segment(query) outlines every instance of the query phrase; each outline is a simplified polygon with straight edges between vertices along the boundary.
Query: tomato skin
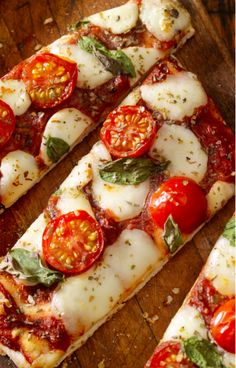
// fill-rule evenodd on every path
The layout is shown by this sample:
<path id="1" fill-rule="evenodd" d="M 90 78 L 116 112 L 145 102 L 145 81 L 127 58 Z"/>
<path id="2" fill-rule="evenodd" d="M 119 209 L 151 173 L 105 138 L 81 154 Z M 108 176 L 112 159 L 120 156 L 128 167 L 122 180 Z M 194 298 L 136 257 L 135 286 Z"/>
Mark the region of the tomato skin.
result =
<path id="1" fill-rule="evenodd" d="M 231 353 L 235 354 L 235 297 L 222 305 L 216 310 L 213 317 L 211 321 L 210 328 L 211 334 L 216 343 L 225 350 Z"/>
<path id="2" fill-rule="evenodd" d="M 34 105 L 40 108 L 51 108 L 62 103 L 70 97 L 76 85 L 78 71 L 77 68 L 77 64 L 64 59 L 52 54 L 41 54 L 35 55 L 25 63 L 22 73 L 22 78 L 26 86 L 28 92 Z"/>
<path id="3" fill-rule="evenodd" d="M 155 121 L 149 111 L 144 106 L 120 106 L 107 116 L 108 117 L 104 123 L 100 133 L 100 137 L 112 156 L 118 158 L 137 157 L 147 152 L 152 144 L 156 134 L 157 128 Z"/>
<path id="4" fill-rule="evenodd" d="M 90 268 L 102 253 L 104 246 L 104 241 L 102 231 L 97 221 L 86 212 L 81 210 L 67 213 L 49 222 L 44 231 L 42 245 L 44 258 L 49 265 L 57 270 L 69 275 L 83 272 Z"/>
<path id="5" fill-rule="evenodd" d="M 172 177 L 161 185 L 153 195 L 150 200 L 149 209 L 152 217 L 155 223 L 162 228 L 164 228 L 165 223 L 170 214 L 172 215 L 174 220 L 178 225 L 181 231 L 182 232 L 187 234 L 196 230 L 207 217 L 207 200 L 200 186 L 191 179 L 184 177 Z"/>
<path id="6" fill-rule="evenodd" d="M 173 341 L 166 341 L 168 342 L 164 342 L 157 346 L 156 350 L 152 356 L 146 364 L 144 368 L 170 368 L 168 367 L 175 368 L 193 368 L 196 366 L 188 360 L 188 358 L 183 355 L 181 351 L 181 345 L 179 342 Z M 177 357 L 178 353 L 179 355 L 177 359 Z"/>
<path id="7" fill-rule="evenodd" d="M 11 136 L 15 128 L 16 122 L 16 120 L 13 112 L 10 106 L 4 102 L 5 101 L 0 100 L 0 148 L 4 146 L 7 143 Z"/>

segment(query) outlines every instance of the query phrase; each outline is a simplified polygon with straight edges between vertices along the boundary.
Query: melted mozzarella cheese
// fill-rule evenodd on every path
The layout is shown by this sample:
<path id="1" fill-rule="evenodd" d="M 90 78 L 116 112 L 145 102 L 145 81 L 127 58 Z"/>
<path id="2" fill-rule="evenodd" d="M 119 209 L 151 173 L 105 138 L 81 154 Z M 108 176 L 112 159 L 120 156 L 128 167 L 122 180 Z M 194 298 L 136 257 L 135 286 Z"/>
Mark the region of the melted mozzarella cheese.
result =
<path id="1" fill-rule="evenodd" d="M 94 177 L 92 185 L 93 198 L 99 205 L 103 209 L 112 217 L 117 221 L 127 220 L 138 216 L 141 212 L 145 203 L 145 201 L 149 191 L 149 180 L 144 181 L 144 182 L 137 185 L 123 185 L 113 184 L 106 182 L 102 180 L 99 174 L 99 167 L 94 168 Z"/>
<path id="2" fill-rule="evenodd" d="M 26 90 L 26 88 L 24 82 L 19 80 L 15 80 L 9 79 L 11 80 L 0 80 L 0 99 L 2 100 L 10 106 L 16 116 L 21 115 L 26 112 L 29 107 L 31 104 L 31 100 Z"/>
<path id="3" fill-rule="evenodd" d="M 166 79 L 162 82 L 158 82 L 154 84 L 146 85 L 145 84 L 140 87 L 141 95 L 146 104 L 154 110 L 160 111 L 163 115 L 165 119 L 176 120 L 182 120 L 184 117 L 193 115 L 195 109 L 206 104 L 207 102 L 207 96 L 203 88 L 195 75 L 186 71 L 182 71 L 172 75 L 168 75 Z"/>
<path id="4" fill-rule="evenodd" d="M 162 339 L 165 341 L 171 340 L 177 338 L 181 338 L 185 339 L 196 335 L 205 339 L 207 338 L 207 329 L 205 325 L 204 321 L 200 313 L 193 307 L 189 305 L 183 305 L 171 321 Z"/>
<path id="5" fill-rule="evenodd" d="M 213 285 L 217 291 L 224 295 L 233 296 L 235 291 L 235 280 L 236 274 L 235 265 L 236 261 L 235 256 L 235 249 L 224 236 L 221 236 L 210 254 L 204 270 L 206 278 L 212 281 Z"/>
<path id="6" fill-rule="evenodd" d="M 156 62 L 157 61 L 164 56 L 164 53 L 153 48 L 137 47 L 128 47 L 121 50 L 130 58 L 135 68 L 136 73 L 136 77 L 132 78 L 131 83 L 132 84 L 136 83 L 138 79 L 139 81 L 140 76 L 144 75 Z"/>
<path id="7" fill-rule="evenodd" d="M 23 235 L 17 242 L 15 246 L 14 247 L 27 249 L 27 250 L 41 253 L 42 251 L 42 236 L 45 228 L 47 224 L 47 222 L 45 218 L 43 212 L 31 225 Z"/>
<path id="8" fill-rule="evenodd" d="M 90 151 L 90 153 L 80 159 L 78 163 L 73 169 L 69 175 L 64 181 L 61 185 L 60 188 L 62 190 L 68 190 L 76 188 L 76 189 L 80 189 L 87 185 L 92 178 L 92 168 L 91 170 L 93 157 L 91 153 Z"/>
<path id="9" fill-rule="evenodd" d="M 162 265 L 162 255 L 152 239 L 148 234 L 143 231 L 136 229 L 131 230 L 124 230 L 114 244 L 106 248 L 103 258 L 105 264 L 110 266 L 115 273 L 122 281 L 126 289 L 132 288 L 144 278 L 146 273 L 149 273 Z"/>
<path id="10" fill-rule="evenodd" d="M 223 358 L 222 362 L 224 367 L 229 368 L 235 368 L 236 365 L 235 360 L 235 354 L 229 353 L 230 352 L 226 352 L 223 354 Z"/>
<path id="11" fill-rule="evenodd" d="M 149 32 L 153 34 L 158 40 L 163 41 L 169 41 L 175 38 L 178 33 L 182 31 L 185 31 L 191 27 L 190 16 L 184 7 L 178 2 L 174 0 L 142 0 L 141 10 L 140 17 L 142 21 L 146 26 Z"/>
<path id="12" fill-rule="evenodd" d="M 234 194 L 235 188 L 234 184 L 221 181 L 216 181 L 211 188 L 208 194 L 207 193 L 208 209 L 210 213 L 210 216 L 212 216 L 222 208 Z"/>
<path id="13" fill-rule="evenodd" d="M 140 89 L 138 86 L 137 88 L 136 88 L 124 99 L 120 105 L 121 106 L 136 105 L 141 98 Z"/>
<path id="14" fill-rule="evenodd" d="M 109 80 L 113 77 L 112 73 L 106 70 L 102 64 L 95 55 L 89 53 L 83 50 L 77 45 L 72 45 L 65 43 L 66 39 L 65 37 L 64 41 L 59 40 L 50 45 L 49 48 L 50 52 L 56 55 L 64 57 L 73 61 L 78 64 L 78 72 L 77 85 L 79 88 L 92 89 L 97 87 L 103 84 Z"/>
<path id="15" fill-rule="evenodd" d="M 52 301 L 52 309 L 55 314 L 59 314 L 62 318 L 68 332 L 73 334 L 79 331 L 84 333 L 95 323 L 109 314 L 113 307 L 116 306 L 120 299 L 120 295 L 125 291 L 119 279 L 109 267 L 102 263 L 100 263 L 85 272 L 77 276 L 68 278 L 65 283 L 61 283 L 60 288 L 54 294 Z"/>
<path id="16" fill-rule="evenodd" d="M 170 161 L 170 163 L 167 170 L 168 170 L 171 176 L 185 176 L 193 179 L 197 182 L 200 182 L 203 178 L 207 170 L 208 155 L 203 151 L 199 141 L 195 135 L 190 129 L 174 124 L 169 124 L 165 123 L 158 131 L 154 142 L 149 153 L 151 157 L 156 158 L 160 157 Z"/>
<path id="17" fill-rule="evenodd" d="M 2 203 L 7 207 L 8 207 L 13 203 L 30 188 L 37 182 L 39 175 L 39 170 L 36 162 L 33 156 L 25 152 L 20 150 L 16 150 L 9 153 L 3 158 L 1 163 L 0 170 L 1 174 L 0 183 L 0 194 Z"/>
<path id="18" fill-rule="evenodd" d="M 87 18 L 90 22 L 102 28 L 106 28 L 114 34 L 120 34 L 129 32 L 136 24 L 138 20 L 139 13 L 137 3 L 129 1 L 125 4 L 121 6 L 101 12 L 94 14 Z"/>
<path id="19" fill-rule="evenodd" d="M 113 184 L 105 181 L 100 177 L 99 172 L 99 168 L 103 166 L 104 160 L 104 152 L 106 148 L 100 141 L 96 147 L 97 154 L 92 164 L 93 174 L 92 191 L 94 200 L 98 203 L 99 206 L 103 209 L 112 217 L 117 221 L 127 220 L 135 217 L 139 215 L 142 210 L 147 196 L 149 191 L 149 179 L 137 185 L 123 185 Z"/>
<path id="20" fill-rule="evenodd" d="M 109 183 L 105 181 L 100 177 L 99 172 L 99 165 L 93 165 L 93 174 L 92 191 L 94 200 L 98 203 L 99 206 L 103 209 L 112 217 L 117 221 L 121 221 L 130 219 L 135 217 L 139 215 L 143 208 L 147 196 L 149 191 L 149 179 L 145 180 L 144 182 L 137 185 L 122 185 Z"/>
<path id="21" fill-rule="evenodd" d="M 47 146 L 46 144 L 49 137 L 58 138 L 63 139 L 70 147 L 74 145 L 77 140 L 84 134 L 87 128 L 93 124 L 92 119 L 75 108 L 65 108 L 55 113 L 48 121 L 44 131 L 41 145 L 40 150 L 40 155 L 41 157 L 47 165 L 51 165 L 51 161 L 47 154 Z"/>
<path id="22" fill-rule="evenodd" d="M 76 188 L 71 188 L 66 190 L 62 192 L 56 206 L 61 212 L 61 214 L 65 214 L 76 210 L 81 210 L 85 211 L 91 215 L 94 218 L 94 214 L 91 207 L 89 200 L 88 200 L 83 192 L 75 187 Z"/>

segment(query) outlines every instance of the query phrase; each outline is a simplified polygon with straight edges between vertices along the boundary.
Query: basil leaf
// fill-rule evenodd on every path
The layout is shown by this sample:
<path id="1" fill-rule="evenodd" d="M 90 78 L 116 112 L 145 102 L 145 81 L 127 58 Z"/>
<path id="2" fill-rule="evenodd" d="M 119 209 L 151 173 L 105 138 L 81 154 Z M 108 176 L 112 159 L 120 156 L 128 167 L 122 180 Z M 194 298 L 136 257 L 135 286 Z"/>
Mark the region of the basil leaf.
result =
<path id="1" fill-rule="evenodd" d="M 116 60 L 109 57 L 105 55 L 100 51 L 96 49 L 94 49 L 94 54 L 97 58 L 102 64 L 106 70 L 110 72 L 114 75 L 124 74 L 123 73 L 123 69 L 122 67 Z"/>
<path id="2" fill-rule="evenodd" d="M 117 51 L 112 52 L 113 58 L 114 58 L 120 63 L 125 74 L 129 75 L 132 77 L 136 77 L 136 74 L 134 66 L 132 62 L 128 56 L 121 50 L 119 50 Z"/>
<path id="3" fill-rule="evenodd" d="M 18 272 L 18 277 L 27 281 L 33 284 L 42 284 L 47 287 L 49 287 L 55 283 L 61 281 L 64 275 L 57 271 L 52 270 L 48 268 L 43 265 L 39 255 L 21 248 L 17 248 L 10 251 L 9 254 L 11 258 L 12 265 L 14 270 Z M 14 274 L 17 275 L 17 273 Z"/>
<path id="4" fill-rule="evenodd" d="M 90 22 L 89 20 L 81 20 L 77 22 L 73 24 L 72 24 L 68 27 L 68 31 L 72 32 L 78 29 L 83 26 L 85 26 L 91 23 Z"/>
<path id="5" fill-rule="evenodd" d="M 223 234 L 224 237 L 229 240 L 231 246 L 235 247 L 236 236 L 235 231 L 235 216 L 232 216 L 234 217 L 230 220 L 228 222 L 225 227 Z"/>
<path id="6" fill-rule="evenodd" d="M 155 164 L 154 161 L 148 158 L 123 158 L 108 163 L 102 168 L 99 171 L 100 177 L 105 181 L 111 183 L 123 185 L 138 184 L 146 180 L 150 176 L 154 174 L 162 171 L 166 169 L 169 163 L 170 162 L 164 162 L 159 164 Z"/>
<path id="7" fill-rule="evenodd" d="M 99 42 L 96 39 L 86 36 L 81 37 L 81 38 L 78 43 L 81 48 L 86 51 L 90 53 L 93 53 L 94 49 L 95 49 L 101 52 L 105 55 L 105 54 L 109 54 L 109 50 L 108 50 Z"/>
<path id="8" fill-rule="evenodd" d="M 188 358 L 195 364 L 200 368 L 222 368 L 224 367 L 222 361 L 222 356 L 217 350 L 213 344 L 206 340 L 198 337 L 197 336 L 193 336 L 183 342 L 185 352 Z"/>
<path id="9" fill-rule="evenodd" d="M 47 152 L 47 154 L 50 160 L 54 163 L 55 163 L 67 152 L 68 152 L 70 147 L 68 143 L 63 140 L 64 139 L 53 137 L 49 137 L 46 142 Z"/>
<path id="10" fill-rule="evenodd" d="M 163 237 L 165 242 L 169 249 L 171 253 L 174 253 L 183 243 L 183 241 L 182 236 L 177 223 L 174 220 L 171 214 L 170 214 L 165 223 L 164 228 L 164 233 Z"/>
<path id="11" fill-rule="evenodd" d="M 95 55 L 103 65 L 105 69 L 109 71 L 114 75 L 120 74 L 129 75 L 132 77 L 136 76 L 135 68 L 131 60 L 124 52 L 120 50 L 116 51 L 110 51 L 98 41 L 96 39 L 86 36 L 85 36 L 80 39 L 78 43 L 81 48 L 86 51 Z"/>

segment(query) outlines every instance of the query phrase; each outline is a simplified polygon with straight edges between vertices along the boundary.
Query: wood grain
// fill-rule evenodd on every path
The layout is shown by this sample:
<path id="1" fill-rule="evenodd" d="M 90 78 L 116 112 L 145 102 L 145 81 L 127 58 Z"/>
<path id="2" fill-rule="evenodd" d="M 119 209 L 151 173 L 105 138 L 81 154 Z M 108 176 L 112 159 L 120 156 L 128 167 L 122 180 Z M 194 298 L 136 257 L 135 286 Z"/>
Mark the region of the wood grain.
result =
<path id="1" fill-rule="evenodd" d="M 176 312 L 197 276 L 210 251 L 226 222 L 232 214 L 234 209 L 233 199 L 224 209 L 213 218 L 175 258 L 171 260 L 161 272 L 154 278 L 118 313 L 95 333 L 93 337 L 67 361 L 69 368 L 96 368 L 100 362 L 104 360 L 104 368 L 141 368 L 151 353 L 161 337 L 171 318 Z M 33 54 L 38 45 L 44 45 L 52 41 L 62 34 L 66 32 L 67 25 L 72 23 L 84 16 L 126 2 L 119 0 L 76 0 L 43 0 L 39 1 L 31 0 L 0 0 L 0 75 L 4 74 L 10 68 L 22 59 Z M 190 70 L 197 73 L 208 93 L 214 98 L 227 122 L 233 126 L 234 118 L 234 94 L 232 57 L 229 53 L 226 44 L 230 47 L 233 55 L 233 38 L 232 23 L 234 7 L 233 1 L 209 0 L 204 2 L 211 15 L 214 24 L 211 23 L 205 8 L 199 0 L 182 0 L 191 14 L 196 31 L 196 35 L 177 55 L 185 66 Z M 69 173 L 80 157 L 87 153 L 92 145 L 98 139 L 98 130 L 91 135 L 37 185 L 33 189 L 0 217 L 0 251 L 3 255 L 15 242 L 39 214 L 45 206 L 49 196 L 59 185 Z M 10 368 L 14 365 L 6 358 L 0 358 L 0 368 Z M 143 317 L 147 315 L 160 317 L 155 323 L 151 324 Z M 167 306 L 165 302 L 168 295 L 173 296 L 173 302 Z M 175 295 L 171 290 L 177 286 L 180 290 L 179 294 Z M 52 18 L 52 22 L 46 25 L 44 23 L 47 18 Z"/>

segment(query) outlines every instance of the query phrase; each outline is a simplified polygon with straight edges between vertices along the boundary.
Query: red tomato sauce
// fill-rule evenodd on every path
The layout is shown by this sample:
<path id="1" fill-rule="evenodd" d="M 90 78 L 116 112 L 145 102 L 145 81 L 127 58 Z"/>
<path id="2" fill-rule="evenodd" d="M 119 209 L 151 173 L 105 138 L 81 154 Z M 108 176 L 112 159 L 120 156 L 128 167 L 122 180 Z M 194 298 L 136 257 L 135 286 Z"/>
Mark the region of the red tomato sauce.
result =
<path id="1" fill-rule="evenodd" d="M 41 339 L 44 339 L 48 342 L 51 349 L 59 349 L 65 351 L 70 344 L 70 338 L 62 321 L 52 316 L 42 317 L 37 318 L 35 314 L 33 318 L 23 313 L 9 293 L 0 282 L 0 291 L 8 301 L 4 306 L 5 314 L 0 314 L 0 342 L 9 348 L 23 353 L 19 335 L 12 337 L 12 330 L 15 328 L 21 328 L 30 332 Z M 49 303 L 52 296 L 52 288 L 36 287 L 30 287 L 22 285 L 17 285 L 19 295 L 22 303 L 27 303 L 29 294 L 33 297 L 35 304 L 40 308 L 40 304 Z M 24 354 L 27 360 L 30 361 L 30 357 Z"/>
<path id="2" fill-rule="evenodd" d="M 207 192 L 213 184 L 218 180 L 234 182 L 234 177 L 230 174 L 234 171 L 235 163 L 234 159 L 235 151 L 235 144 L 234 135 L 230 128 L 226 124 L 222 118 L 213 101 L 209 97 L 208 103 L 205 107 L 200 109 L 196 114 L 196 120 L 190 122 L 191 129 L 200 141 L 203 148 L 208 153 L 208 164 L 207 173 L 200 184 Z"/>
<path id="3" fill-rule="evenodd" d="M 202 275 L 197 282 L 191 292 L 190 297 L 187 302 L 192 306 L 196 307 L 199 311 L 203 317 L 206 324 L 209 327 L 212 318 L 216 309 L 226 301 L 230 298 L 219 293 L 214 287 L 210 280 L 207 279 Z"/>

